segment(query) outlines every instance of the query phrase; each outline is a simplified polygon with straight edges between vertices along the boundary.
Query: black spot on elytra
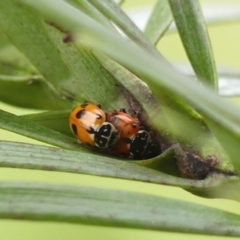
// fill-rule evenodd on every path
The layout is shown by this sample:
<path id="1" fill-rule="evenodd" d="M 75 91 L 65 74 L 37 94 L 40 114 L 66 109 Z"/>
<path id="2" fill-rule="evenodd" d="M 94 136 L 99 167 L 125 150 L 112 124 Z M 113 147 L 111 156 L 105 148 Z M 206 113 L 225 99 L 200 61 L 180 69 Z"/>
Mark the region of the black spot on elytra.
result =
<path id="1" fill-rule="evenodd" d="M 72 124 L 71 127 L 72 130 L 75 135 L 78 135 L 77 128 L 78 127 L 74 124 Z"/>
<path id="2" fill-rule="evenodd" d="M 100 114 L 96 114 L 97 118 L 96 116 L 97 119 L 102 119 L 102 116 Z"/>
<path id="3" fill-rule="evenodd" d="M 93 134 L 95 133 L 95 131 L 92 127 L 88 127 L 90 128 L 86 129 L 88 133 Z"/>
<path id="4" fill-rule="evenodd" d="M 134 123 L 132 123 L 131 126 L 132 128 L 136 128 L 138 126 Z"/>
<path id="5" fill-rule="evenodd" d="M 81 110 L 76 113 L 76 118 L 79 119 L 83 117 L 86 113 L 86 110 Z"/>

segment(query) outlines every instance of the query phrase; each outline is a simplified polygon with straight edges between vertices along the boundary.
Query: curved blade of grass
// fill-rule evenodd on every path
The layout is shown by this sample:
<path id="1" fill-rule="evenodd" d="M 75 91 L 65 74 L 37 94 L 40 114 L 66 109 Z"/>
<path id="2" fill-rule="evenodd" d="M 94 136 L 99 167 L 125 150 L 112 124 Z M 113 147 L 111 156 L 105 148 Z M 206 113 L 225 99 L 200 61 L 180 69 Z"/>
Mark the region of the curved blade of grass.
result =
<path id="1" fill-rule="evenodd" d="M 224 66 L 225 65 L 218 67 L 217 70 L 219 82 L 219 95 L 227 97 L 232 97 L 240 95 L 240 70 L 234 67 Z M 188 63 L 181 62 L 176 63 L 174 62 L 173 64 L 176 68 L 177 69 L 187 75 L 194 78 L 195 75 L 191 67 Z"/>
<path id="2" fill-rule="evenodd" d="M 240 142 L 240 129 L 239 125 L 240 119 L 240 115 L 239 108 L 221 98 L 207 87 L 199 87 L 199 85 L 180 73 L 173 69 L 169 65 L 153 56 L 143 49 L 123 39 L 104 28 L 99 24 L 75 9 L 71 7 L 66 3 L 57 1 L 48 2 L 39 0 L 34 2 L 26 0 L 21 1 L 39 10 L 42 14 L 68 29 L 72 33 L 77 45 L 83 44 L 97 48 L 130 68 L 137 75 L 145 76 L 145 80 L 149 85 L 154 94 L 158 97 L 159 92 L 158 90 L 160 86 L 164 89 L 168 89 L 172 93 L 181 97 L 198 110 L 203 116 L 212 120 L 224 129 L 229 137 L 237 144 Z M 240 171 L 240 162 L 238 158 L 238 149 L 230 149 L 224 148 L 231 158 L 237 170 Z M 149 116 L 153 119 L 153 123 L 157 126 L 161 120 L 156 112 L 148 112 Z"/>
<path id="3" fill-rule="evenodd" d="M 21 117 L 33 122 L 44 126 L 48 128 L 50 128 L 54 130 L 69 136 L 73 136 L 72 132 L 70 131 L 69 122 L 69 118 L 70 110 L 55 110 L 57 111 L 52 111 L 40 113 L 33 114 L 21 115 Z"/>
<path id="4" fill-rule="evenodd" d="M 221 6 L 218 2 L 216 5 L 212 5 L 211 10 L 209 8 L 205 15 L 205 20 L 208 26 L 209 26 L 215 25 L 227 23 L 226 24 L 232 23 L 239 22 L 240 18 L 240 10 L 234 6 L 229 7 L 231 8 L 226 8 L 226 5 L 223 3 Z M 169 29 L 168 33 L 177 31 L 175 26 L 173 26 Z M 216 11 L 216 8 L 218 8 L 218 11 Z M 204 11 L 204 6 L 203 8 L 203 13 Z"/>
<path id="5" fill-rule="evenodd" d="M 239 178 L 235 177 L 228 177 L 221 174 L 215 174 L 204 180 L 190 180 L 172 176 L 149 168 L 143 167 L 144 161 L 135 163 L 127 161 L 122 161 L 109 157 L 93 154 L 79 152 L 29 144 L 0 141 L 0 167 L 31 169 L 35 169 L 51 171 L 68 172 L 93 175 L 139 181 L 166 185 L 177 186 L 185 189 L 190 192 L 203 197 L 217 198 L 226 198 L 240 201 L 240 193 L 233 190 L 239 185 Z M 225 194 L 225 189 L 228 189 L 227 194 Z M 230 188 L 227 186 L 233 186 Z"/>
<path id="6" fill-rule="evenodd" d="M 0 75 L 0 95 L 1 101 L 17 106 L 21 107 L 39 109 L 62 109 L 71 108 L 71 103 L 65 100 L 61 97 L 54 91 L 49 86 L 42 78 L 41 76 L 16 76 Z"/>
<path id="7" fill-rule="evenodd" d="M 126 35 L 138 44 L 145 48 L 157 57 L 161 59 L 163 58 L 162 56 L 151 43 L 138 28 L 126 14 L 118 6 L 114 1 L 108 0 L 97 1 L 93 0 L 89 0 L 93 5 L 107 17 L 113 21 Z"/>
<path id="8" fill-rule="evenodd" d="M 76 140 L 73 138 L 68 137 L 60 133 L 45 127 L 39 125 L 32 122 L 28 121 L 22 117 L 0 110 L 0 128 L 31 138 L 51 145 L 67 149 L 78 150 L 85 151 L 85 152 L 89 151 L 88 149 L 76 144 Z"/>
<path id="9" fill-rule="evenodd" d="M 0 217 L 6 219 L 13 219 L 64 222 L 93 225 L 159 230 L 205 234 L 210 234 L 226 236 L 227 235 L 236 236 L 240 236 L 240 216 L 235 214 L 224 211 L 187 202 L 151 195 L 118 190 L 89 187 L 84 187 L 56 185 L 51 185 L 36 183 L 28 183 L 2 182 L 0 185 L 1 198 L 0 203 Z"/>
<path id="10" fill-rule="evenodd" d="M 19 52 L 12 44 L 8 43 L 4 47 L 0 48 L 0 67 L 1 75 L 8 75 L 13 76 L 18 75 L 16 76 L 27 75 L 37 75 L 39 79 L 41 77 L 37 71 L 29 62 L 24 56 L 24 55 Z M 4 40 L 5 38 L 4 34 L 0 36 L 3 37 Z"/>
<path id="11" fill-rule="evenodd" d="M 12 45 L 9 44 L 0 50 L 0 95 L 1 101 L 9 103 L 16 106 L 29 108 L 42 109 L 62 109 L 71 107 L 71 102 L 63 98 L 58 94 L 52 88 L 43 78 L 38 72 L 20 52 Z"/>
<path id="12" fill-rule="evenodd" d="M 68 0 L 69 3 L 73 3 L 75 7 L 80 7 L 80 9 L 87 13 L 87 14 L 103 24 L 103 25 L 111 30 L 116 31 L 118 31 L 117 30 L 107 18 L 97 9 L 87 0 Z"/>
<path id="13" fill-rule="evenodd" d="M 190 187 L 191 181 L 171 176 L 148 168 L 133 164 L 128 161 L 122 161 L 112 158 L 93 154 L 85 153 L 54 148 L 23 143 L 19 143 L 0 141 L 0 167 L 7 167 L 45 170 L 86 174 L 101 176 L 118 178 L 163 184 L 175 185 L 182 184 Z"/>
<path id="14" fill-rule="evenodd" d="M 156 45 L 159 40 L 164 34 L 165 33 L 172 22 L 173 19 L 171 11 L 169 7 L 168 0 L 158 0 L 148 21 L 146 27 L 144 31 L 144 34 L 149 40 L 152 44 Z"/>
<path id="15" fill-rule="evenodd" d="M 204 19 L 202 15 L 201 9 L 200 5 L 198 1 L 186 0 L 169 0 L 169 2 L 175 22 L 177 26 L 184 47 L 189 59 L 196 74 L 200 80 L 208 84 L 216 90 L 218 86 L 216 68 L 212 50 L 210 41 Z"/>
<path id="16" fill-rule="evenodd" d="M 10 45 L 9 41 L 8 40 L 4 35 L 4 34 L 0 32 L 0 48 L 1 50 L 6 47 Z"/>

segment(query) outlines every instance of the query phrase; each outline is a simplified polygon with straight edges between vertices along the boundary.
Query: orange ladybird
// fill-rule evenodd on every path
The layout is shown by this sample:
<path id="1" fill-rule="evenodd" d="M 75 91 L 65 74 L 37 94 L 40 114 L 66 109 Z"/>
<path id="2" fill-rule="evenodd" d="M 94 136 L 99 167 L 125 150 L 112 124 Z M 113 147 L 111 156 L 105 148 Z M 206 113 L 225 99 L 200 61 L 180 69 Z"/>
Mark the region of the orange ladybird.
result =
<path id="1" fill-rule="evenodd" d="M 148 132 L 140 129 L 140 123 L 138 119 L 133 117 L 126 113 L 127 112 L 123 109 L 119 111 L 114 110 L 107 113 L 106 114 L 106 120 L 114 125 L 114 126 L 119 133 L 120 137 L 117 143 L 112 146 L 111 150 L 115 153 L 122 156 L 137 159 L 142 159 L 145 154 L 145 152 L 148 147 L 150 140 L 150 136 Z"/>
<path id="2" fill-rule="evenodd" d="M 72 111 L 69 118 L 70 127 L 75 136 L 83 143 L 91 146 L 95 146 L 99 148 L 107 148 L 114 144 L 117 140 L 119 136 L 118 132 L 112 124 L 106 121 L 106 117 L 105 113 L 101 110 L 100 106 L 95 105 L 90 103 L 86 103 L 76 107 Z"/>
<path id="3" fill-rule="evenodd" d="M 114 110 L 106 113 L 106 120 L 112 124 L 113 124 L 117 131 L 119 131 L 120 137 L 121 138 L 131 138 L 135 135 L 136 135 L 140 128 L 140 124 L 138 119 L 136 118 L 134 118 L 128 114 L 126 112 L 124 109 L 122 109 L 119 111 Z"/>

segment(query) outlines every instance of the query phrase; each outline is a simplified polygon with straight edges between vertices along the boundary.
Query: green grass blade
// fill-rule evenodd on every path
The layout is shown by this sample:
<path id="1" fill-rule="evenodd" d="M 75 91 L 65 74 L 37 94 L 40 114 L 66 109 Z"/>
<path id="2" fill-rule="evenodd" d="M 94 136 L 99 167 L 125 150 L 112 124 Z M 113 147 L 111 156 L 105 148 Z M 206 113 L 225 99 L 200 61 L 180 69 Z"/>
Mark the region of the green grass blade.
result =
<path id="1" fill-rule="evenodd" d="M 23 115 L 20 116 L 24 118 L 27 120 L 41 125 L 59 132 L 69 136 L 72 137 L 73 135 L 70 129 L 69 124 L 69 120 L 70 110 L 55 110 L 57 111 L 52 111 L 40 113 Z"/>
<path id="2" fill-rule="evenodd" d="M 66 150 L 50 147 L 34 145 L 30 144 L 0 141 L 0 167 L 16 168 L 31 169 L 35 169 L 51 171 L 68 172 L 82 174 L 86 174 L 107 177 L 124 179 L 144 182 L 168 185 L 180 187 L 194 194 L 209 198 L 223 198 L 232 199 L 240 201 L 240 194 L 234 190 L 239 187 L 239 179 L 236 177 L 230 177 L 219 174 L 213 175 L 204 180 L 197 180 L 185 179 L 173 176 L 151 169 L 145 167 L 146 163 L 145 161 L 141 162 L 137 161 L 135 165 L 134 162 L 116 160 L 115 158 L 98 155 L 91 153 L 86 153 Z"/>
<path id="3" fill-rule="evenodd" d="M 76 140 L 73 138 L 68 137 L 60 133 L 45 127 L 39 125 L 32 122 L 28 121 L 22 117 L 0 110 L 0 128 L 31 138 L 51 145 L 67 149 L 86 151 L 88 151 L 89 150 L 76 144 Z"/>
<path id="4" fill-rule="evenodd" d="M 23 143 L 19 143 L 0 141 L 0 167 L 7 167 L 46 170 L 77 173 L 101 176 L 118 178 L 148 182 L 161 184 L 162 183 L 171 185 L 182 184 L 189 187 L 192 181 L 175 177 L 144 167 L 125 161 L 116 160 L 116 159 L 95 154 L 84 153 L 73 151 L 54 148 Z M 200 182 L 197 185 L 199 189 L 201 186 Z"/>
<path id="5" fill-rule="evenodd" d="M 0 75 L 0 95 L 1 101 L 17 106 L 26 108 L 41 109 L 62 109 L 71 108 L 71 103 L 65 100 L 61 97 L 54 91 L 52 89 L 40 76 L 18 76 Z"/>
<path id="6" fill-rule="evenodd" d="M 156 45 L 159 40 L 164 34 L 165 33 L 172 22 L 173 19 L 171 11 L 169 7 L 168 0 L 158 0 L 148 21 L 146 27 L 144 31 L 144 35 L 149 39 L 152 44 Z"/>
<path id="7" fill-rule="evenodd" d="M 88 1 L 76 0 L 68 0 L 69 3 L 73 3 L 75 7 L 76 6 L 80 8 L 79 9 L 83 10 L 85 12 L 90 16 L 100 22 L 106 27 L 110 29 L 110 30 L 117 31 L 117 30 L 107 18 L 97 9 Z"/>
<path id="8" fill-rule="evenodd" d="M 159 58 L 162 58 L 161 54 L 159 53 L 151 43 L 144 35 L 142 32 L 122 10 L 118 6 L 115 2 L 110 0 L 106 0 L 98 1 L 90 0 L 91 3 L 100 11 L 107 17 L 113 21 L 126 35 L 138 44 L 145 48 L 149 51 L 151 52 Z"/>
<path id="9" fill-rule="evenodd" d="M 186 52 L 194 70 L 199 79 L 215 89 L 219 88 L 218 87 L 217 76 L 216 68 L 211 45 L 207 30 L 203 16 L 202 17 L 201 7 L 198 0 L 193 1 L 191 0 L 169 0 L 169 2 L 181 39 Z"/>
<path id="10" fill-rule="evenodd" d="M 7 44 L 7 46 L 1 48 L 0 51 L 0 95 L 1 101 L 17 106 L 21 107 L 39 109 L 60 109 L 71 108 L 71 103 L 61 96 L 48 84 L 43 77 L 15 47 L 11 44 Z"/>
<path id="11" fill-rule="evenodd" d="M 206 14 L 206 18 L 205 19 L 207 26 L 211 26 L 225 24 L 230 24 L 234 23 L 239 22 L 240 18 L 240 10 L 237 8 L 233 6 L 232 6 L 228 9 L 226 9 L 226 5 L 224 3 L 220 5 L 218 4 L 220 3 L 216 3 L 216 4 L 211 6 L 211 11 L 209 11 L 209 14 Z M 173 27 L 169 29 L 169 32 L 174 32 L 177 30 L 176 27 Z M 226 10 L 224 11 L 215 11 L 216 7 L 220 9 Z"/>
<path id="12" fill-rule="evenodd" d="M 8 40 L 4 35 L 4 34 L 0 32 L 0 49 L 2 52 L 2 48 L 3 49 L 8 46 L 9 46 L 10 42 Z"/>
<path id="13" fill-rule="evenodd" d="M 0 47 L 0 69 L 1 75 L 6 75 L 15 76 L 15 75 L 19 76 L 24 75 L 22 76 L 28 75 L 32 75 L 34 79 L 36 77 L 37 79 L 42 77 L 37 71 L 29 62 L 24 56 L 24 55 L 19 52 L 13 45 L 8 42 L 7 42 L 5 46 Z M 7 36 L 1 35 L 1 38 L 5 39 L 6 37 Z"/>
<path id="14" fill-rule="evenodd" d="M 93 225 L 143 229 L 206 234 L 225 236 L 229 235 L 236 236 L 240 236 L 240 216 L 232 213 L 183 201 L 151 195 L 118 190 L 89 187 L 84 187 L 42 184 L 36 183 L 28 183 L 2 182 L 0 185 L 0 193 L 1 197 L 0 204 L 0 218 L 11 219 L 64 222 Z"/>

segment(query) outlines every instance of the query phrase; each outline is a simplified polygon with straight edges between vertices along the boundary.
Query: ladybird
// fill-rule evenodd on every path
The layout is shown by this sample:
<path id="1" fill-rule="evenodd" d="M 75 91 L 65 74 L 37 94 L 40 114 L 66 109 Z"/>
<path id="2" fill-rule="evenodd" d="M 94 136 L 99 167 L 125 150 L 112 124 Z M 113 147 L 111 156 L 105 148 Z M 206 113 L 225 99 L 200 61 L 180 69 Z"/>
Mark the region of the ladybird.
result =
<path id="1" fill-rule="evenodd" d="M 117 131 L 119 131 L 120 138 L 118 142 L 111 147 L 111 150 L 115 153 L 121 156 L 136 159 L 142 159 L 145 155 L 146 150 L 149 149 L 150 137 L 149 133 L 145 130 L 141 129 L 140 123 L 138 119 L 133 117 L 126 113 L 124 109 L 119 110 L 121 111 L 116 111 L 116 110 L 106 113 L 106 120 L 114 125 Z"/>
<path id="2" fill-rule="evenodd" d="M 78 106 L 73 109 L 70 115 L 69 119 L 70 127 L 75 136 L 83 143 L 91 146 L 95 146 L 99 148 L 107 148 L 114 144 L 118 140 L 119 136 L 119 132 L 115 129 L 114 125 L 109 122 L 106 122 L 106 115 L 99 106 L 90 103 L 86 103 Z"/>
<path id="3" fill-rule="evenodd" d="M 131 138 L 136 135 L 140 128 L 140 124 L 138 119 L 133 117 L 126 113 L 125 109 L 121 109 L 120 111 L 114 110 L 106 113 L 106 120 L 112 124 L 113 124 L 117 131 L 119 131 L 120 137 L 121 138 Z"/>

